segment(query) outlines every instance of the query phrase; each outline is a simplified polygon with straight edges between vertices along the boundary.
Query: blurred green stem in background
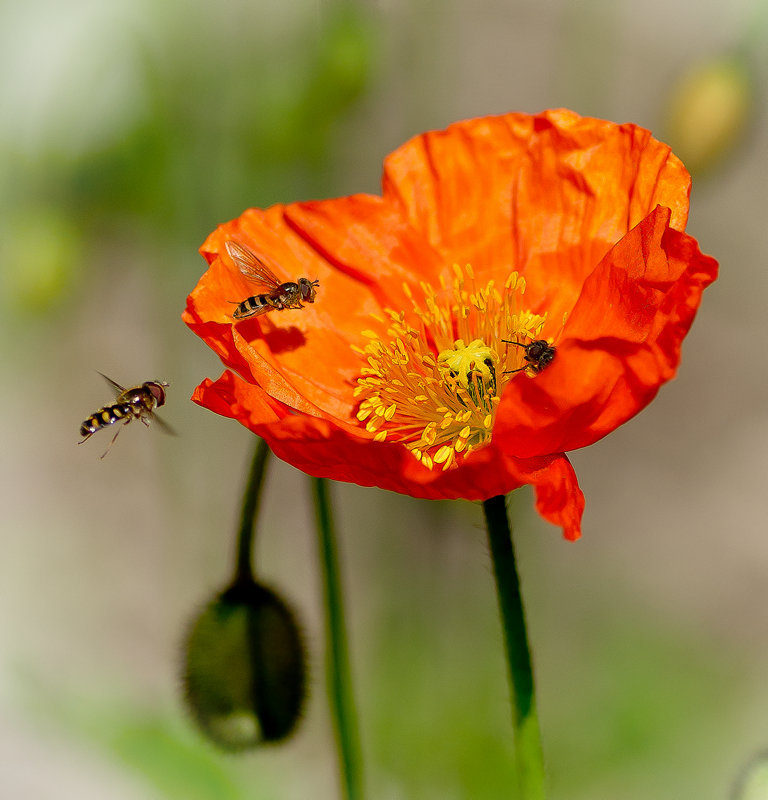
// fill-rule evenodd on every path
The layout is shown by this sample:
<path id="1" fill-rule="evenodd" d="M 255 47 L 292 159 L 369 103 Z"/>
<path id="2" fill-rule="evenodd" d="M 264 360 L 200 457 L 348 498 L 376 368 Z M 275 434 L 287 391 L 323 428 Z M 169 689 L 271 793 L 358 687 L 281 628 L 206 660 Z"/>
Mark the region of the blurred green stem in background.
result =
<path id="1" fill-rule="evenodd" d="M 340 765 L 344 800 L 359 800 L 363 797 L 360 747 L 355 708 L 352 692 L 340 574 L 335 532 L 328 492 L 328 482 L 322 478 L 312 478 L 320 552 L 323 574 L 326 633 L 326 671 Z"/>
<path id="2" fill-rule="evenodd" d="M 504 496 L 497 496 L 483 502 L 490 550 L 492 557 L 509 670 L 516 767 L 521 800 L 544 800 L 544 768 L 539 725 L 535 701 L 533 674 L 517 568 Z"/>
<path id="3" fill-rule="evenodd" d="M 254 579 L 252 559 L 255 522 L 258 510 L 267 459 L 270 452 L 265 440 L 259 438 L 255 448 L 250 472 L 244 493 L 242 511 L 237 543 L 236 565 L 234 582 L 252 583 Z"/>

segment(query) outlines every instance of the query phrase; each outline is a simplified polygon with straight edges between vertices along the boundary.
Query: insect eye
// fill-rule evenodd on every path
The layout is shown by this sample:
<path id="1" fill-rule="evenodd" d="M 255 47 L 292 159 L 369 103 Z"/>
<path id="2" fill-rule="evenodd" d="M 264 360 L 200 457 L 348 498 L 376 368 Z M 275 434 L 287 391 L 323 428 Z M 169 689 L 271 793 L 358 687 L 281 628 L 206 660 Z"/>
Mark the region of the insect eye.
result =
<path id="1" fill-rule="evenodd" d="M 305 278 L 301 278 L 300 281 L 300 290 L 302 299 L 314 298 L 315 294 L 315 290 L 312 282 Z"/>
<path id="2" fill-rule="evenodd" d="M 154 382 L 149 382 L 144 384 L 149 390 L 155 399 L 158 407 L 163 405 L 165 401 L 165 389 L 161 384 Z"/>

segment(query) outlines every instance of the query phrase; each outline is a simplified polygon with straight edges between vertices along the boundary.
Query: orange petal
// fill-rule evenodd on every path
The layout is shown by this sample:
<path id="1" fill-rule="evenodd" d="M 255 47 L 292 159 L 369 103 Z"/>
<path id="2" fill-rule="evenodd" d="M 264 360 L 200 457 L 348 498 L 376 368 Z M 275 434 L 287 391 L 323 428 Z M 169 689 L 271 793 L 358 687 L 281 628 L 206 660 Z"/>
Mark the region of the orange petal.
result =
<path id="1" fill-rule="evenodd" d="M 531 481 L 536 489 L 536 507 L 540 514 L 550 523 L 562 528 L 565 539 L 573 541 L 581 537 L 581 523 L 585 502 L 583 493 L 579 487 L 574 469 L 564 453 L 560 458 L 555 459 L 543 474 Z"/>
<path id="2" fill-rule="evenodd" d="M 608 253 L 584 284 L 581 295 L 565 327 L 555 362 L 533 380 L 515 379 L 509 384 L 499 407 L 494 432 L 518 457 L 554 452 L 563 452 L 593 443 L 644 408 L 656 394 L 661 384 L 673 377 L 680 359 L 680 346 L 698 308 L 704 288 L 716 278 L 717 262 L 701 254 L 693 239 L 668 227 L 669 209 L 657 208 Z"/>
<path id="3" fill-rule="evenodd" d="M 268 442 L 275 455 L 310 475 L 377 487 L 422 498 L 484 500 L 497 495 L 503 495 L 523 485 L 532 484 L 538 488 L 540 510 L 545 518 L 562 527 L 567 538 L 579 538 L 583 500 L 572 467 L 563 453 L 531 459 L 515 459 L 492 445 L 473 454 L 456 469 L 430 471 L 424 467 L 401 445 L 376 441 L 362 428 L 344 430 L 327 419 L 289 413 L 262 390 L 226 371 L 216 382 L 204 381 L 195 391 L 192 400 L 224 416 L 236 419 Z"/>
<path id="4" fill-rule="evenodd" d="M 402 287 L 403 283 L 415 284 L 420 280 L 435 281 L 437 276 L 446 266 L 445 261 L 401 215 L 400 210 L 378 197 L 367 195 L 357 195 L 330 200 L 295 204 L 287 208 L 286 216 L 295 231 L 314 249 L 325 257 L 337 269 L 366 285 L 372 295 L 378 298 L 380 306 L 399 308 L 405 303 Z M 338 308 L 339 315 L 344 309 Z"/>
<path id="5" fill-rule="evenodd" d="M 551 319 L 559 320 L 574 306 L 583 282 L 609 250 L 659 204 L 672 210 L 671 227 L 683 231 L 687 220 L 690 180 L 688 172 L 666 145 L 654 139 L 649 131 L 630 124 L 622 125 L 581 117 L 567 111 L 552 111 L 535 118 L 535 134 L 521 159 L 514 195 L 512 238 L 516 245 L 514 265 L 527 277 L 532 311 L 547 311 Z"/>
<path id="6" fill-rule="evenodd" d="M 413 138 L 395 151 L 385 160 L 383 187 L 385 200 L 400 209 L 404 217 L 441 256 L 446 264 L 471 262 L 482 282 L 489 279 L 484 270 L 496 268 L 507 272 L 513 268 L 512 213 L 512 181 L 533 130 L 533 118 L 524 114 L 505 114 L 474 119 L 456 123 L 441 131 L 432 131 Z"/>
<path id="7" fill-rule="evenodd" d="M 297 410 L 340 418 L 349 417 L 353 403 L 354 378 L 359 374 L 360 360 L 350 345 L 366 343 L 360 332 L 370 326 L 370 314 L 381 311 L 379 304 L 367 283 L 336 269 L 315 246 L 288 221 L 290 207 L 276 206 L 266 210 L 251 209 L 236 220 L 221 226 L 209 236 L 201 250 L 211 266 L 189 297 L 184 321 L 208 340 L 227 365 L 265 387 L 284 403 Z M 225 252 L 224 242 L 234 238 L 247 245 L 272 268 L 279 280 L 295 280 L 299 277 L 318 278 L 317 301 L 300 309 L 277 310 L 236 322 L 232 320 L 233 303 L 268 289 L 243 277 Z"/>

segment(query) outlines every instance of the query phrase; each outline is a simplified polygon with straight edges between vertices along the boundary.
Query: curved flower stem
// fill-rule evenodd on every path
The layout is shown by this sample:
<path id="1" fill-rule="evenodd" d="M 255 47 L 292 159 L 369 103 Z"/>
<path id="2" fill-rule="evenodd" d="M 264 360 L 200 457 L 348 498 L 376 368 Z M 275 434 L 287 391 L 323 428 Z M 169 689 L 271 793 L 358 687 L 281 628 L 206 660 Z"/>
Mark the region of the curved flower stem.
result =
<path id="1" fill-rule="evenodd" d="M 255 521 L 258 509 L 267 458 L 270 452 L 267 444 L 263 439 L 259 439 L 255 448 L 248 480 L 244 491 L 240 525 L 238 535 L 236 565 L 234 583 L 253 582 L 254 578 L 252 561 Z"/>
<path id="2" fill-rule="evenodd" d="M 355 708 L 352 694 L 343 602 L 340 581 L 339 565 L 334 526 L 328 494 L 327 480 L 320 478 L 312 478 L 324 584 L 325 617 L 327 642 L 327 676 L 344 792 L 343 797 L 347 800 L 359 800 L 363 797 L 361 760 Z"/>
<path id="3" fill-rule="evenodd" d="M 538 717 L 536 710 L 532 667 L 514 552 L 504 496 L 497 496 L 483 502 L 489 542 L 492 557 L 509 670 L 516 765 L 521 800 L 544 800 L 544 769 Z"/>

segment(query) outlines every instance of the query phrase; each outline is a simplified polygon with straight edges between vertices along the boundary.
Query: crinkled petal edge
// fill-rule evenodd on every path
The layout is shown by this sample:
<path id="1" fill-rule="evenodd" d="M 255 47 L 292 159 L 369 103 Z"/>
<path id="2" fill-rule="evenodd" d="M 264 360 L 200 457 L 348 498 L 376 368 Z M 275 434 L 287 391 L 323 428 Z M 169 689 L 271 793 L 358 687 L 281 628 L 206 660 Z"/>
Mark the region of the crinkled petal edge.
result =
<path id="1" fill-rule="evenodd" d="M 506 494 L 524 485 L 534 485 L 537 495 L 537 509 L 546 520 L 562 528 L 565 538 L 574 540 L 580 537 L 584 499 L 571 463 L 563 453 L 525 459 L 514 458 L 491 444 L 468 457 L 458 468 L 444 471 L 426 469 L 402 445 L 375 441 L 362 429 L 357 438 L 331 421 L 293 412 L 280 404 L 258 387 L 248 383 L 228 370 L 216 381 L 206 380 L 198 386 L 192 397 L 192 401 L 217 413 L 237 420 L 250 430 L 265 439 L 276 456 L 309 475 L 380 488 L 415 497 L 430 499 L 463 499 L 479 501 Z"/>

